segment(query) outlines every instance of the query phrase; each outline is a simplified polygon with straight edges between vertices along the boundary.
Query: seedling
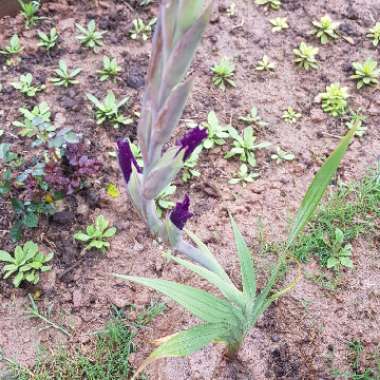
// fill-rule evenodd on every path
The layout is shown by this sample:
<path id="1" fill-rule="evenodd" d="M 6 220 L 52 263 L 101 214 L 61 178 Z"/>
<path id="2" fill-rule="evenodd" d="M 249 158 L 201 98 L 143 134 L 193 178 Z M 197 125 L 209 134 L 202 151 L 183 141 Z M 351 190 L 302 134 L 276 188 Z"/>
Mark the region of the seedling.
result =
<path id="1" fill-rule="evenodd" d="M 6 264 L 3 269 L 4 275 L 4 280 L 11 276 L 14 276 L 12 282 L 15 287 L 19 287 L 22 282 L 25 281 L 35 285 L 39 282 L 39 273 L 48 271 L 52 268 L 46 264 L 53 258 L 54 254 L 52 253 L 46 256 L 40 252 L 38 245 L 31 241 L 27 241 L 23 246 L 17 246 L 12 257 L 8 252 L 0 250 L 0 262 L 5 262 Z"/>
<path id="2" fill-rule="evenodd" d="M 122 70 L 122 69 L 118 64 L 116 60 L 116 58 L 113 58 L 105 56 L 104 58 L 103 56 L 103 68 L 97 72 L 100 76 L 100 80 L 103 81 L 110 79 L 115 79 Z"/>
<path id="3" fill-rule="evenodd" d="M 37 93 L 42 91 L 45 87 L 44 85 L 38 86 L 32 86 L 33 78 L 32 74 L 28 73 L 24 75 L 20 75 L 19 80 L 20 81 L 11 83 L 13 87 L 17 90 L 18 90 L 23 94 L 28 97 L 33 97 L 37 95 Z"/>
<path id="4" fill-rule="evenodd" d="M 304 42 L 301 42 L 298 48 L 293 50 L 295 57 L 294 62 L 299 66 L 307 70 L 312 69 L 316 69 L 318 68 L 318 64 L 316 58 L 317 53 L 318 55 L 319 49 L 308 44 Z"/>
<path id="5" fill-rule="evenodd" d="M 238 119 L 244 123 L 244 124 L 248 126 L 253 125 L 259 127 L 260 129 L 264 128 L 268 126 L 268 123 L 262 120 L 262 118 L 258 115 L 258 111 L 256 107 L 252 107 L 249 113 L 245 116 L 238 117 L 240 118 Z"/>
<path id="6" fill-rule="evenodd" d="M 254 180 L 260 176 L 260 174 L 256 172 L 250 172 L 248 166 L 245 164 L 241 164 L 239 171 L 235 177 L 229 180 L 229 184 L 235 185 L 238 184 L 243 184 L 243 187 L 246 183 L 250 183 L 254 182 Z"/>
<path id="7" fill-rule="evenodd" d="M 348 129 L 351 129 L 356 128 L 355 136 L 362 137 L 363 137 L 367 130 L 367 128 L 365 125 L 366 119 L 367 121 L 367 116 L 361 113 L 361 112 L 360 108 L 358 111 L 351 111 L 350 120 L 345 124 Z"/>
<path id="8" fill-rule="evenodd" d="M 97 30 L 96 24 L 94 20 L 90 20 L 92 21 L 89 21 L 86 28 L 78 24 L 76 24 L 77 29 L 78 29 L 81 34 L 78 34 L 76 37 L 80 42 L 82 45 L 93 50 L 95 53 L 97 49 L 97 48 L 102 46 L 103 44 L 103 36 L 105 32 Z"/>
<path id="9" fill-rule="evenodd" d="M 51 82 L 56 86 L 62 86 L 67 88 L 68 87 L 72 85 L 80 83 L 79 82 L 79 81 L 75 79 L 81 72 L 82 71 L 80 68 L 76 68 L 71 71 L 68 68 L 65 62 L 66 61 L 60 60 L 59 63 L 58 69 L 55 70 L 55 77 L 51 78 Z"/>
<path id="10" fill-rule="evenodd" d="M 288 29 L 287 17 L 277 17 L 273 19 L 271 19 L 269 20 L 272 26 L 272 32 L 277 33 L 275 32 L 280 32 L 286 29 Z"/>
<path id="11" fill-rule="evenodd" d="M 124 98 L 118 102 L 115 95 L 112 91 L 108 91 L 107 95 L 104 99 L 103 102 L 99 101 L 96 97 L 88 93 L 87 97 L 95 107 L 96 111 L 95 115 L 96 115 L 97 124 L 100 125 L 109 122 L 116 130 L 121 125 L 129 125 L 134 121 L 130 118 L 126 117 L 120 113 L 120 109 L 129 101 L 129 97 Z"/>
<path id="12" fill-rule="evenodd" d="M 283 119 L 286 123 L 291 124 L 296 123 L 297 121 L 302 115 L 303 114 L 299 113 L 292 108 L 294 107 L 288 107 L 287 110 L 284 111 L 282 117 Z"/>
<path id="13" fill-rule="evenodd" d="M 38 45 L 38 46 L 42 47 L 49 51 L 54 48 L 57 44 L 59 37 L 58 33 L 56 28 L 51 28 L 50 32 L 47 34 L 41 31 L 37 31 L 39 40 Z"/>
<path id="14" fill-rule="evenodd" d="M 235 83 L 232 79 L 234 75 L 235 70 L 235 66 L 229 59 L 223 58 L 219 63 L 214 65 L 211 69 L 213 73 L 212 81 L 215 86 L 220 88 L 224 91 L 227 86 L 236 87 Z"/>
<path id="15" fill-rule="evenodd" d="M 374 27 L 370 29 L 368 35 L 367 33 L 367 37 L 371 39 L 373 46 L 377 47 L 379 45 L 380 41 L 380 22 L 377 22 Z"/>
<path id="16" fill-rule="evenodd" d="M 185 183 L 189 182 L 192 178 L 197 177 L 198 177 L 202 174 L 199 171 L 195 169 L 198 163 L 199 158 L 200 154 L 202 151 L 202 146 L 198 146 L 194 151 L 189 158 L 185 163 L 183 167 L 182 174 L 182 181 Z"/>
<path id="17" fill-rule="evenodd" d="M 165 212 L 175 206 L 175 202 L 174 202 L 169 198 L 176 193 L 176 186 L 174 185 L 169 185 L 161 191 L 157 197 L 156 200 L 157 213 L 159 217 L 162 217 Z"/>
<path id="18" fill-rule="evenodd" d="M 10 64 L 16 63 L 14 59 L 14 56 L 22 52 L 23 48 L 21 45 L 19 38 L 17 34 L 14 34 L 10 39 L 8 45 L 2 50 L 0 50 L 0 54 L 4 55 L 9 57 L 6 62 L 7 65 L 12 65 Z"/>
<path id="19" fill-rule="evenodd" d="M 344 234 L 342 230 L 336 227 L 335 234 L 335 240 L 331 242 L 331 241 L 327 242 L 331 249 L 331 255 L 328 259 L 326 264 L 328 269 L 333 269 L 337 272 L 343 266 L 352 269 L 353 267 L 353 263 L 351 258 L 352 254 L 352 248 L 351 244 L 344 244 Z"/>
<path id="20" fill-rule="evenodd" d="M 339 117 L 343 115 L 347 112 L 348 101 L 349 95 L 347 87 L 343 87 L 338 83 L 334 83 L 326 87 L 326 92 L 319 94 L 318 98 L 321 102 L 323 111 L 329 114 L 334 117 Z"/>
<path id="21" fill-rule="evenodd" d="M 285 161 L 292 161 L 295 159 L 295 155 L 292 153 L 284 150 L 279 147 L 276 148 L 276 153 L 272 154 L 271 157 L 277 164 L 280 164 Z"/>
<path id="22" fill-rule="evenodd" d="M 25 20 L 25 24 L 27 28 L 28 28 L 32 27 L 36 25 L 40 19 L 40 18 L 37 14 L 39 10 L 40 6 L 40 2 L 36 0 L 31 1 L 29 2 L 25 2 L 21 0 L 18 0 L 19 3 L 21 8 L 21 13 Z"/>
<path id="23" fill-rule="evenodd" d="M 330 40 L 334 40 L 338 38 L 339 36 L 337 33 L 337 29 L 339 25 L 338 23 L 332 21 L 332 19 L 327 15 L 322 17 L 321 18 L 318 22 L 317 20 L 312 21 L 314 28 L 312 32 L 316 37 L 320 39 L 321 44 L 327 44 Z"/>
<path id="24" fill-rule="evenodd" d="M 258 63 L 256 67 L 256 70 L 259 71 L 274 71 L 275 69 L 275 65 L 274 63 L 270 61 L 269 57 L 266 55 L 263 56 L 263 57 Z"/>
<path id="25" fill-rule="evenodd" d="M 87 226 L 86 231 L 78 232 L 74 234 L 74 239 L 86 244 L 83 252 L 90 251 L 88 250 L 95 249 L 101 251 L 103 254 L 110 247 L 110 243 L 106 240 L 112 238 L 116 234 L 117 230 L 114 226 L 109 228 L 109 221 L 106 220 L 104 216 L 100 215 L 96 219 L 94 224 Z"/>
<path id="26" fill-rule="evenodd" d="M 228 130 L 230 136 L 233 140 L 233 146 L 231 150 L 225 154 L 224 158 L 228 159 L 232 157 L 239 156 L 241 162 L 248 163 L 252 167 L 256 167 L 257 163 L 255 154 L 256 150 L 263 149 L 269 147 L 271 144 L 267 142 L 256 144 L 256 136 L 254 136 L 253 129 L 252 127 L 246 127 L 243 131 L 241 135 L 239 133 L 236 129 L 229 125 Z"/>
<path id="27" fill-rule="evenodd" d="M 360 89 L 366 86 L 372 86 L 378 84 L 378 78 L 380 75 L 380 70 L 377 68 L 378 64 L 376 61 L 369 57 L 364 63 L 354 62 L 352 65 L 355 70 L 355 74 L 350 77 L 357 81 L 357 88 Z"/>
<path id="28" fill-rule="evenodd" d="M 277 10 L 281 7 L 281 0 L 257 0 L 254 2 L 258 5 L 267 7 L 268 9 Z"/>
<path id="29" fill-rule="evenodd" d="M 36 106 L 35 105 L 31 111 L 30 112 L 27 108 L 21 107 L 18 111 L 24 116 L 24 120 L 23 122 L 17 121 L 13 122 L 13 125 L 19 128 L 28 128 L 33 119 L 38 118 L 44 120 L 42 121 L 50 122 L 51 114 L 49 107 L 49 106 L 46 102 L 42 102 Z"/>
<path id="30" fill-rule="evenodd" d="M 202 144 L 205 149 L 209 149 L 213 148 L 217 145 L 218 146 L 225 144 L 225 139 L 229 138 L 228 127 L 220 123 L 215 112 L 211 111 L 208 115 L 207 122 L 203 125 L 207 130 L 207 136 L 205 140 L 204 139 Z"/>
<path id="31" fill-rule="evenodd" d="M 131 39 L 135 40 L 139 40 L 146 41 L 151 37 L 153 24 L 154 25 L 158 19 L 154 18 L 153 18 L 149 21 L 146 23 L 141 19 L 139 18 L 132 21 L 132 27 L 129 33 Z"/>

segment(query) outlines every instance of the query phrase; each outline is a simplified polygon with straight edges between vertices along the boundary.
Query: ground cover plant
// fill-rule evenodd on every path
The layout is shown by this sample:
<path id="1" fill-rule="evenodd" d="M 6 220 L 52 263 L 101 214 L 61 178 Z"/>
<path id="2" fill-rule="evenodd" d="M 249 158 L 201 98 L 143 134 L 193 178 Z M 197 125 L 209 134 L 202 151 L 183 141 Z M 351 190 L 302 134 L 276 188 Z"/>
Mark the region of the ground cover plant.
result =
<path id="1" fill-rule="evenodd" d="M 193 24 L 207 8 L 206 0 L 121 1 L 23 1 L 27 12 L 4 17 L 9 0 L 0 10 L 0 252 L 9 262 L 0 260 L 0 377 L 21 380 L 131 378 L 141 364 L 150 364 L 136 377 L 142 380 L 161 378 L 166 380 L 198 378 L 212 380 L 253 379 L 377 379 L 379 370 L 378 256 L 379 238 L 379 100 L 377 68 L 377 9 L 371 2 L 265 1 L 219 0 L 194 34 Z M 286 242 L 306 190 L 345 134 L 352 136 L 346 155 L 327 188 L 327 195 L 289 247 Z M 180 288 L 198 296 L 179 303 L 157 290 L 110 275 L 114 273 L 170 287 L 172 294 Z M 27 244 L 35 244 L 44 258 L 34 258 L 4 279 L 16 260 L 15 253 Z M 147 211 L 135 208 L 124 186 L 132 163 L 127 189 L 137 188 L 135 201 L 142 192 Z M 117 326 L 102 333 L 111 313 Z M 149 361 L 172 354 L 181 356 L 173 360 Z M 31 279 L 13 283 L 20 271 Z M 185 349 L 177 342 L 191 335 Z M 204 309 L 192 306 L 207 298 Z M 219 322 L 221 335 L 211 340 Z M 158 192 L 153 196 L 146 191 L 147 185 Z M 42 264 L 51 251 L 55 256 Z M 122 160 L 122 150 L 130 159 Z M 124 162 L 124 174 L 118 168 Z M 87 248 L 93 242 L 98 248 Z"/>

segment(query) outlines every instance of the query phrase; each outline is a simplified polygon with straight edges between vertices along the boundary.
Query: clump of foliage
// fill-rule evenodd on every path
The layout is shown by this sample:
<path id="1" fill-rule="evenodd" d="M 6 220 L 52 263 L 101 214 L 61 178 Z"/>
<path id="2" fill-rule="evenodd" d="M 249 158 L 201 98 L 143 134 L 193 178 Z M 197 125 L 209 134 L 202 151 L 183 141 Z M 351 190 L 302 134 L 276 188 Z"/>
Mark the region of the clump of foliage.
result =
<path id="1" fill-rule="evenodd" d="M 283 113 L 282 117 L 285 122 L 289 124 L 291 124 L 296 123 L 298 119 L 302 116 L 302 114 L 296 111 L 295 111 L 293 107 L 288 107 Z"/>
<path id="2" fill-rule="evenodd" d="M 314 20 L 312 23 L 314 27 L 313 32 L 313 33 L 316 37 L 320 39 L 321 44 L 327 44 L 329 41 L 337 39 L 339 36 L 337 33 L 337 29 L 339 25 L 339 24 L 333 21 L 332 20 L 328 15 L 321 17 L 320 21 Z"/>
<path id="3" fill-rule="evenodd" d="M 233 63 L 229 60 L 224 57 L 219 63 L 214 65 L 211 69 L 213 76 L 212 81 L 215 86 L 220 88 L 224 91 L 227 86 L 236 87 L 235 83 L 232 78 L 233 78 L 235 71 L 235 67 Z"/>
<path id="4" fill-rule="evenodd" d="M 147 41 L 150 37 L 152 33 L 152 29 L 157 20 L 155 19 L 157 18 L 152 18 L 151 20 L 146 23 L 145 23 L 142 19 L 138 18 L 132 21 L 132 27 L 129 33 L 131 39 L 136 40 Z"/>
<path id="5" fill-rule="evenodd" d="M 258 63 L 256 67 L 256 70 L 259 71 L 274 71 L 275 69 L 275 65 L 274 63 L 270 61 L 269 57 L 266 55 L 263 56 L 263 57 Z"/>
<path id="6" fill-rule="evenodd" d="M 85 251 L 89 250 L 94 249 L 98 250 L 104 253 L 110 246 L 110 244 L 107 240 L 115 235 L 118 230 L 114 227 L 109 227 L 109 221 L 107 221 L 103 215 L 99 215 L 96 219 L 94 224 L 87 226 L 86 231 L 76 232 L 74 235 L 74 239 L 86 244 L 84 250 Z"/>
<path id="7" fill-rule="evenodd" d="M 376 61 L 369 57 L 364 63 L 354 62 L 352 65 L 355 71 L 354 75 L 350 76 L 357 81 L 357 88 L 360 89 L 366 86 L 370 86 L 378 84 L 378 78 L 380 75 L 380 69 L 377 68 L 378 64 Z"/>
<path id="8" fill-rule="evenodd" d="M 260 174 L 256 172 L 251 172 L 246 164 L 241 164 L 239 170 L 239 171 L 235 177 L 229 180 L 229 184 L 235 185 L 238 184 L 243 184 L 250 183 L 254 182 L 254 180 L 260 176 Z"/>
<path id="9" fill-rule="evenodd" d="M 21 8 L 21 13 L 23 17 L 25 20 L 25 26 L 28 28 L 32 27 L 36 25 L 40 19 L 39 15 L 38 17 L 38 12 L 40 7 L 40 3 L 38 0 L 28 1 L 30 2 L 25 2 L 21 0 L 18 0 L 19 3 Z"/>
<path id="10" fill-rule="evenodd" d="M 118 64 L 116 58 L 113 58 L 105 56 L 103 58 L 103 65 L 102 69 L 97 72 L 100 76 L 100 80 L 103 81 L 110 79 L 115 79 L 119 74 L 122 70 L 122 69 Z"/>
<path id="11" fill-rule="evenodd" d="M 205 149 L 210 149 L 216 146 L 224 145 L 226 141 L 225 141 L 229 136 L 228 130 L 228 126 L 220 123 L 216 114 L 214 111 L 210 111 L 207 118 L 207 122 L 203 125 L 207 131 L 207 137 L 204 139 L 202 144 Z"/>
<path id="12" fill-rule="evenodd" d="M 28 97 L 32 97 L 36 96 L 37 93 L 42 91 L 45 87 L 44 85 L 38 86 L 33 85 L 33 77 L 31 73 L 26 73 L 28 74 L 24 74 L 20 75 L 19 80 L 18 82 L 13 82 L 12 85 L 16 90 L 18 90 L 23 94 Z"/>
<path id="13" fill-rule="evenodd" d="M 14 57 L 23 51 L 23 48 L 20 42 L 20 40 L 17 34 L 14 34 L 10 39 L 8 45 L 3 48 L 4 49 L 0 50 L 0 54 L 4 55 L 8 57 L 7 62 L 6 60 L 7 65 L 11 65 L 14 61 Z"/>
<path id="14" fill-rule="evenodd" d="M 256 144 L 256 136 L 254 136 L 253 127 L 246 127 L 240 135 L 237 130 L 229 125 L 228 130 L 230 137 L 233 141 L 233 146 L 231 150 L 225 154 L 225 158 L 230 158 L 238 155 L 241 161 L 248 164 L 252 167 L 255 167 L 257 164 L 255 151 L 269 147 L 271 144 L 267 142 Z"/>
<path id="15" fill-rule="evenodd" d="M 377 47 L 379 45 L 380 41 L 380 22 L 377 22 L 374 27 L 371 28 L 366 36 L 372 40 L 373 46 Z"/>
<path id="16" fill-rule="evenodd" d="M 319 94 L 319 98 L 322 104 L 323 111 L 335 117 L 339 117 L 343 115 L 347 112 L 348 102 L 349 95 L 347 87 L 343 87 L 338 83 L 334 83 L 326 87 L 326 92 Z"/>
<path id="17" fill-rule="evenodd" d="M 57 192 L 67 195 L 71 194 L 85 187 L 89 178 L 93 177 L 98 174 L 102 167 L 101 163 L 97 159 L 89 157 L 86 151 L 84 144 L 78 143 L 76 144 L 68 144 L 64 150 L 62 155 L 62 159 L 52 159 L 46 163 L 44 170 L 44 179 L 51 189 Z"/>
<path id="18" fill-rule="evenodd" d="M 280 9 L 281 5 L 281 0 L 255 0 L 255 3 L 258 5 L 264 6 L 268 8 L 269 9 L 276 10 Z"/>
<path id="19" fill-rule="evenodd" d="M 76 26 L 80 33 L 76 37 L 80 42 L 84 46 L 91 49 L 96 52 L 96 48 L 103 46 L 103 35 L 106 33 L 102 31 L 98 31 L 96 25 L 95 20 L 90 20 L 88 23 L 86 28 L 78 24 Z"/>
<path id="20" fill-rule="evenodd" d="M 214 341 L 224 343 L 230 358 L 235 357 L 244 339 L 256 322 L 272 303 L 296 285 L 295 281 L 282 290 L 272 291 L 281 276 L 288 255 L 294 243 L 315 210 L 350 143 L 355 130 L 350 130 L 316 176 L 307 192 L 290 231 L 288 240 L 269 276 L 267 283 L 258 292 L 256 284 L 256 272 L 251 253 L 235 222 L 231 216 L 232 231 L 241 265 L 242 290 L 236 286 L 208 248 L 194 235 L 183 229 L 191 216 L 189 195 L 185 196 L 164 219 L 158 218 L 154 200 L 162 190 L 174 180 L 186 161 L 207 136 L 207 131 L 198 127 L 191 130 L 179 140 L 176 147 L 164 149 L 181 117 L 190 89 L 192 77 L 185 78 L 197 45 L 208 22 L 211 10 L 210 2 L 205 8 L 203 1 L 168 1 L 161 4 L 160 16 L 153 41 L 153 49 L 147 77 L 147 83 L 138 130 L 138 140 L 144 160 L 144 169 L 138 165 L 126 140 L 118 141 L 118 158 L 130 198 L 152 233 L 171 246 L 173 250 L 187 257 L 190 261 L 172 255 L 172 260 L 197 274 L 221 291 L 223 298 L 202 290 L 164 280 L 117 275 L 121 279 L 148 286 L 171 298 L 201 320 L 200 324 L 160 340 L 161 345 L 152 353 L 144 365 L 160 358 L 185 356 L 199 350 Z M 184 233 L 188 235 L 194 244 L 185 241 Z"/>
<path id="21" fill-rule="evenodd" d="M 335 232 L 335 237 L 333 241 L 327 240 L 327 244 L 331 250 L 330 256 L 327 260 L 326 265 L 328 269 L 333 269 L 339 271 L 342 266 L 349 268 L 353 268 L 353 263 L 351 258 L 352 254 L 352 248 L 351 244 L 345 244 L 345 239 L 344 234 L 342 230 L 336 227 Z"/>
<path id="22" fill-rule="evenodd" d="M 38 46 L 42 47 L 48 51 L 49 51 L 54 48 L 57 44 L 59 39 L 59 36 L 56 28 L 51 28 L 49 33 L 47 34 L 41 31 L 37 31 L 39 40 L 38 45 Z"/>
<path id="23" fill-rule="evenodd" d="M 198 177 L 202 174 L 196 169 L 200 156 L 201 151 L 202 153 L 202 146 L 198 146 L 194 151 L 189 158 L 184 164 L 181 177 L 183 182 L 185 183 L 189 182 L 192 178 L 197 177 Z"/>
<path id="24" fill-rule="evenodd" d="M 317 53 L 318 55 L 319 49 L 308 44 L 304 42 L 301 42 L 298 48 L 293 50 L 295 57 L 294 62 L 299 66 L 307 70 L 312 69 L 316 69 L 318 68 L 318 64 L 316 58 Z"/>
<path id="25" fill-rule="evenodd" d="M 3 269 L 5 279 L 13 275 L 13 285 L 18 288 L 23 281 L 36 285 L 39 281 L 39 273 L 48 271 L 52 268 L 46 264 L 53 258 L 54 254 L 52 253 L 46 256 L 40 252 L 38 245 L 31 241 L 27 241 L 23 246 L 16 246 L 13 256 L 6 251 L 0 250 L 0 262 L 6 263 Z"/>
<path id="26" fill-rule="evenodd" d="M 238 117 L 240 118 L 238 119 L 244 123 L 244 124 L 248 126 L 253 125 L 260 128 L 260 129 L 264 128 L 268 126 L 268 123 L 266 122 L 259 116 L 258 111 L 256 107 L 252 107 L 250 111 L 247 115 Z"/>
<path id="27" fill-rule="evenodd" d="M 108 121 L 116 130 L 121 125 L 127 125 L 132 123 L 134 121 L 130 118 L 126 117 L 120 113 L 120 109 L 129 101 L 129 97 L 124 97 L 121 101 L 117 101 L 116 97 L 113 91 L 109 91 L 103 101 L 98 100 L 96 97 L 88 93 L 87 97 L 95 107 L 96 112 L 95 113 L 97 124 L 101 125 Z"/>
<path id="28" fill-rule="evenodd" d="M 82 70 L 80 68 L 76 68 L 71 71 L 68 68 L 65 62 L 66 61 L 60 60 L 59 63 L 58 69 L 55 70 L 55 77 L 51 78 L 51 82 L 56 86 L 62 86 L 67 88 L 68 87 L 75 84 L 78 84 L 79 82 L 76 78 L 81 72 Z"/>
<path id="29" fill-rule="evenodd" d="M 367 116 L 361 113 L 360 109 L 356 111 L 351 111 L 351 113 L 349 119 L 345 124 L 348 129 L 351 129 L 356 128 L 356 130 L 355 135 L 359 137 L 363 137 L 367 130 L 367 128 L 365 125 L 366 119 L 367 121 Z"/>
<path id="30" fill-rule="evenodd" d="M 272 154 L 271 157 L 277 164 L 280 164 L 285 161 L 292 161 L 295 159 L 295 155 L 292 153 L 284 150 L 279 147 L 276 148 L 276 153 Z"/>
<path id="31" fill-rule="evenodd" d="M 288 29 L 289 26 L 287 22 L 287 17 L 277 17 L 273 19 L 271 19 L 269 20 L 272 26 L 272 32 L 277 33 L 275 32 L 280 32 L 286 29 Z"/>

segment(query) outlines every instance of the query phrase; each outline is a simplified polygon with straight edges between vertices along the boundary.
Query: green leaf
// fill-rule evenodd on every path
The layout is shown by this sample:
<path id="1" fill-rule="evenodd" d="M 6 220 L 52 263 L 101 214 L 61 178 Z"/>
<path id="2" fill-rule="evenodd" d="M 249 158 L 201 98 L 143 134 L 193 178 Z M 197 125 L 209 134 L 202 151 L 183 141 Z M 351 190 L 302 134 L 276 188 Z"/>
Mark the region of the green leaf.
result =
<path id="1" fill-rule="evenodd" d="M 7 252 L 2 250 L 0 250 L 0 261 L 5 262 L 13 263 L 14 262 L 14 258 Z"/>
<path id="2" fill-rule="evenodd" d="M 339 260 L 338 259 L 334 257 L 330 257 L 329 259 L 328 257 L 327 263 L 326 265 L 328 269 L 334 268 L 335 267 L 339 264 Z"/>
<path id="3" fill-rule="evenodd" d="M 335 174 L 342 159 L 349 146 L 352 139 L 357 130 L 357 127 L 353 127 L 342 139 L 340 143 L 333 153 L 329 157 L 318 172 L 314 178 L 305 195 L 300 208 L 297 213 L 296 217 L 290 232 L 288 239 L 288 246 L 292 245 L 297 237 L 311 217 L 319 203 L 328 185 Z"/>
<path id="4" fill-rule="evenodd" d="M 85 242 L 89 241 L 91 238 L 86 234 L 82 232 L 78 232 L 74 234 L 74 239 L 77 240 Z"/>
<path id="5" fill-rule="evenodd" d="M 253 261 L 251 253 L 236 223 L 232 216 L 230 214 L 230 219 L 237 251 L 239 257 L 241 270 L 242 281 L 244 294 L 250 299 L 254 299 L 256 296 L 256 273 L 253 265 Z"/>
<path id="6" fill-rule="evenodd" d="M 217 274 L 199 265 L 194 264 L 188 261 L 175 256 L 170 256 L 171 259 L 186 268 L 192 271 L 197 274 L 201 277 L 205 279 L 213 285 L 217 287 L 220 291 L 229 301 L 241 306 L 245 308 L 245 301 L 242 294 L 232 283 L 228 283 Z"/>
<path id="7" fill-rule="evenodd" d="M 109 238 L 114 236 L 116 234 L 117 230 L 115 227 L 111 227 L 113 228 L 110 228 L 103 233 L 103 237 L 105 238 Z"/>
<path id="8" fill-rule="evenodd" d="M 186 309 L 205 322 L 215 323 L 226 322 L 238 326 L 242 323 L 243 317 L 241 314 L 237 309 L 225 301 L 218 298 L 202 290 L 188 286 L 164 280 L 152 279 L 121 275 L 114 275 L 118 278 L 128 281 L 132 281 L 156 290 L 171 298 Z M 236 313 L 239 313 L 239 318 L 236 318 Z"/>
<path id="9" fill-rule="evenodd" d="M 34 228 L 38 227 L 38 222 L 39 220 L 38 215 L 32 212 L 28 213 L 23 217 L 22 222 L 26 227 L 30 228 Z"/>
<path id="10" fill-rule="evenodd" d="M 352 258 L 346 257 L 341 257 L 340 260 L 341 265 L 342 265 L 349 268 L 353 268 L 353 263 L 351 259 Z"/>

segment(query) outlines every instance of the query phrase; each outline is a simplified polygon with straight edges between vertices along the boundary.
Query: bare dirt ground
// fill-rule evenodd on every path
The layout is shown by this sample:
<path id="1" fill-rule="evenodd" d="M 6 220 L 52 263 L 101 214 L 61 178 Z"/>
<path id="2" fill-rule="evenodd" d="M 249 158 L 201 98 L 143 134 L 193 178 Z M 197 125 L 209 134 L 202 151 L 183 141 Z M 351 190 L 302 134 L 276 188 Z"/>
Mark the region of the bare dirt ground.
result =
<path id="1" fill-rule="evenodd" d="M 361 107 L 368 116 L 368 132 L 363 138 L 354 141 L 340 171 L 341 178 L 345 181 L 361 178 L 380 156 L 380 96 L 378 87 L 357 92 L 353 81 L 349 79 L 351 63 L 371 56 L 379 61 L 379 52 L 364 35 L 380 17 L 380 3 L 376 0 L 293 1 L 283 0 L 282 10 L 270 13 L 256 6 L 252 0 L 235 0 L 237 17 L 231 18 L 225 14 L 229 1 L 216 1 L 212 19 L 192 67 L 197 77 L 191 99 L 183 117 L 200 123 L 205 121 L 210 110 L 215 110 L 220 119 L 243 129 L 237 118 L 256 106 L 269 127 L 257 131 L 258 141 L 270 141 L 274 147 L 257 154 L 261 178 L 245 187 L 227 185 L 229 177 L 238 170 L 238 162 L 223 160 L 222 147 L 203 154 L 200 162 L 201 178 L 188 185 L 178 184 L 177 200 L 187 191 L 191 196 L 194 215 L 188 227 L 207 243 L 238 284 L 239 274 L 227 213 L 227 208 L 235 215 L 244 235 L 255 253 L 259 251 L 257 218 L 261 216 L 268 241 L 280 241 L 286 237 L 286 229 L 313 175 L 345 130 L 343 124 L 324 114 L 314 99 L 329 83 L 337 81 L 351 89 L 350 105 L 355 109 Z M 51 348 L 62 342 L 67 345 L 80 344 L 85 349 L 91 333 L 103 325 L 108 318 L 111 303 L 121 308 L 133 303 L 140 306 L 160 297 L 154 292 L 116 280 L 109 275 L 113 272 L 171 279 L 191 284 L 205 285 L 173 264 L 169 264 L 160 256 L 166 249 L 153 241 L 123 192 L 120 198 L 105 203 L 88 194 L 81 194 L 66 205 L 73 219 L 60 224 L 53 220 L 45 221 L 38 231 L 29 233 L 38 243 L 56 249 L 54 271 L 41 281 L 43 306 L 52 306 L 54 319 L 71 327 L 75 334 L 67 341 L 53 329 L 40 331 L 41 323 L 26 318 L 27 296 L 30 288 L 15 290 L 4 281 L 0 281 L 0 344 L 6 355 L 30 365 L 40 343 Z M 183 379 L 201 380 L 222 379 L 332 379 L 331 369 L 347 367 L 347 341 L 360 338 L 369 353 L 380 344 L 380 274 L 379 241 L 371 238 L 355 240 L 353 255 L 355 269 L 345 273 L 343 285 L 335 292 L 325 290 L 305 276 L 294 291 L 275 304 L 250 333 L 239 355 L 241 365 L 232 367 L 222 362 L 222 347 L 210 347 L 186 359 L 164 360 L 152 365 L 147 371 L 150 378 L 166 380 Z M 112 181 L 124 188 L 116 163 L 109 158 L 107 152 L 113 150 L 116 138 L 124 135 L 135 136 L 135 126 L 117 131 L 96 126 L 85 92 L 103 98 L 110 88 L 120 96 L 132 96 L 128 114 L 138 110 L 151 43 L 142 44 L 127 39 L 132 20 L 138 16 L 147 19 L 154 15 L 157 8 L 135 10 L 122 2 L 100 1 L 97 8 L 92 1 L 44 2 L 43 13 L 50 18 L 43 21 L 41 28 L 47 30 L 55 23 L 61 36 L 60 49 L 50 57 L 38 51 L 34 30 L 25 30 L 20 16 L 0 20 L 0 47 L 15 31 L 19 33 L 25 46 L 21 63 L 13 69 L 2 68 L 0 80 L 4 88 L 0 95 L 0 126 L 12 132 L 11 124 L 18 116 L 18 107 L 34 102 L 26 101 L 9 84 L 22 73 L 31 72 L 38 81 L 45 82 L 63 57 L 70 66 L 83 68 L 78 86 L 67 89 L 50 86 L 38 96 L 38 101 L 47 100 L 59 124 L 73 127 L 91 141 L 92 150 L 104 163 L 105 169 L 92 192 Z M 326 13 L 341 24 L 341 33 L 352 38 L 353 45 L 343 40 L 319 48 L 320 69 L 312 72 L 299 71 L 293 64 L 293 50 L 303 40 L 319 45 L 309 34 L 312 19 L 318 19 Z M 72 240 L 72 234 L 100 213 L 112 221 L 119 231 L 106 255 L 89 255 L 82 264 L 61 279 L 60 275 L 77 260 L 80 249 Z M 138 364 L 151 351 L 150 340 L 175 332 L 194 323 L 185 312 L 170 302 L 167 312 L 159 317 L 138 337 L 139 351 L 133 359 Z M 97 55 L 80 47 L 75 38 L 75 22 L 84 23 L 94 18 L 101 29 L 106 31 L 104 46 Z M 232 58 L 236 66 L 235 87 L 224 92 L 212 86 L 209 68 L 224 56 Z M 94 80 L 103 54 L 116 56 L 125 70 L 116 84 Z M 296 154 L 296 160 L 279 166 L 269 159 L 272 151 L 277 145 Z M 282 33 L 273 35 L 268 18 L 287 15 L 290 28 Z M 260 74 L 254 68 L 265 53 L 276 63 L 276 72 Z M 296 124 L 286 125 L 280 116 L 288 106 L 292 106 L 304 115 Z M 10 220 L 0 216 L 2 249 L 12 247 L 7 235 Z M 258 259 L 264 277 L 270 257 L 261 255 Z M 303 268 L 306 274 L 318 271 L 318 264 L 311 262 Z M 20 149 L 27 152 L 31 147 L 19 140 Z M 6 216 L 6 206 L 0 199 L 0 207 Z"/>

